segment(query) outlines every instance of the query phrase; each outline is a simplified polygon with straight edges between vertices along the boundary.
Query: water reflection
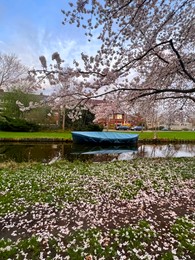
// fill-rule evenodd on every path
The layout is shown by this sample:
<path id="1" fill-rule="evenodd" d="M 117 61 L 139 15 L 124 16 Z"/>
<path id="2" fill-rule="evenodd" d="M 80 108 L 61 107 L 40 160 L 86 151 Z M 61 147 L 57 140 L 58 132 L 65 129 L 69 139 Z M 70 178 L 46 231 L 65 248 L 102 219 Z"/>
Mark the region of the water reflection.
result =
<path id="1" fill-rule="evenodd" d="M 138 150 L 138 147 L 136 146 L 126 146 L 122 145 L 106 146 L 94 146 L 86 145 L 88 146 L 83 145 L 73 144 L 71 152 L 71 154 L 119 154 L 129 152 L 133 152 Z"/>
<path id="2" fill-rule="evenodd" d="M 26 162 L 33 161 L 44 162 L 48 162 L 61 154 L 61 150 L 62 146 L 61 144 L 49 144 L 43 143 L 39 144 L 35 143 L 0 143 L 0 162 L 8 161 L 10 160 L 18 162 Z"/>
<path id="3" fill-rule="evenodd" d="M 164 145 L 142 145 L 139 147 L 137 157 L 191 157 L 195 156 L 195 145 L 193 144 L 168 144 Z"/>
<path id="4" fill-rule="evenodd" d="M 88 161 L 88 160 L 95 161 L 101 161 L 124 160 L 129 160 L 133 158 L 154 157 L 195 157 L 195 144 L 177 144 L 155 145 L 151 145 L 141 144 L 137 147 L 121 146 L 108 147 L 90 146 L 78 146 L 73 144 L 59 143 L 14 143 L 0 142 L 0 162 L 4 162 L 10 160 L 18 162 L 27 162 L 34 161 L 46 163 L 50 164 L 60 159 L 65 159 L 71 161 L 77 160 Z"/>

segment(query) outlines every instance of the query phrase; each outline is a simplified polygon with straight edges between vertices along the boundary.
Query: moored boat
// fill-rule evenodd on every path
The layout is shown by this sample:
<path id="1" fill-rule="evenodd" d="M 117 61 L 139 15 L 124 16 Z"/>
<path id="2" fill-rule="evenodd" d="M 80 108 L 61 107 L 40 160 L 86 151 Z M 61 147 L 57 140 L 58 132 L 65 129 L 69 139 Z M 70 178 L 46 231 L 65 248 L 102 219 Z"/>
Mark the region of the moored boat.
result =
<path id="1" fill-rule="evenodd" d="M 139 134 L 122 133 L 110 132 L 97 132 L 77 131 L 73 131 L 72 134 L 72 138 L 74 143 L 78 143 L 83 144 L 83 143 L 96 144 L 133 144 L 137 143 Z"/>

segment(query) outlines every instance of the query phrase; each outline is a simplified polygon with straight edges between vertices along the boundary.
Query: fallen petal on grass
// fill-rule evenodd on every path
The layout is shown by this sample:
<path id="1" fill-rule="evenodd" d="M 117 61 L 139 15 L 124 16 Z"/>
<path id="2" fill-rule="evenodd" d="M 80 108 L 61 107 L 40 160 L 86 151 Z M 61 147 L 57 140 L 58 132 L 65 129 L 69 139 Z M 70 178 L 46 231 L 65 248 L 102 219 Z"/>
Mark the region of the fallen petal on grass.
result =
<path id="1" fill-rule="evenodd" d="M 39 259 L 85 259 L 89 258 L 96 259 L 193 259 L 195 255 L 194 235 L 195 231 L 195 217 L 194 213 L 195 203 L 194 188 L 195 158 L 182 158 L 178 159 L 138 159 L 126 162 L 93 163 L 71 162 L 63 161 L 51 165 L 29 164 L 14 165 L 14 168 L 2 168 L 0 172 L 0 254 L 2 259 L 14 258 Z"/>

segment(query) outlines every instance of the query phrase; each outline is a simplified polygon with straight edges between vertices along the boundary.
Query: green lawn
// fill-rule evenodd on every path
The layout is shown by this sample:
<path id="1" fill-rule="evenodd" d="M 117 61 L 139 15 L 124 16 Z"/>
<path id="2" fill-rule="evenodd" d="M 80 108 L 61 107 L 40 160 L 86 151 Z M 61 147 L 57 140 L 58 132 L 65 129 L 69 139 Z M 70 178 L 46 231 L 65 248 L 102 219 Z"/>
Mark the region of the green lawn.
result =
<path id="1" fill-rule="evenodd" d="M 0 138 L 11 138 L 15 139 L 28 138 L 48 138 L 71 139 L 71 133 L 70 131 L 66 132 L 28 132 L 6 132 L 0 131 Z"/>
<path id="2" fill-rule="evenodd" d="M 173 140 L 177 139 L 178 140 L 195 140 L 195 132 L 191 131 L 160 131 L 158 132 L 157 133 L 157 138 L 162 139 L 166 139 Z M 139 132 L 140 138 L 141 139 L 153 139 L 154 135 L 154 132 Z"/>
<path id="3" fill-rule="evenodd" d="M 49 138 L 66 139 L 70 140 L 72 137 L 71 138 L 71 133 L 70 131 L 62 132 L 34 132 L 30 133 L 22 132 L 2 132 L 1 130 L 0 134 L 0 138 L 20 139 L 23 138 Z M 189 131 L 168 131 L 164 132 L 161 131 L 157 132 L 157 138 L 161 139 L 176 140 L 174 139 L 181 140 L 195 140 L 195 132 Z M 154 132 L 144 131 L 146 132 L 130 132 L 139 134 L 139 138 L 140 140 L 149 139 L 153 139 L 154 135 Z"/>

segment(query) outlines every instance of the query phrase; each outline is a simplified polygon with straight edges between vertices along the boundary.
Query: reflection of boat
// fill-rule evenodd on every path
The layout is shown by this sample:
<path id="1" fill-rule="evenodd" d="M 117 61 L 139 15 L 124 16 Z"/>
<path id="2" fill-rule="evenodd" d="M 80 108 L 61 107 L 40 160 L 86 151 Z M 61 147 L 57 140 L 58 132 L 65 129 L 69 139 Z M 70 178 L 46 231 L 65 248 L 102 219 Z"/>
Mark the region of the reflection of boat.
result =
<path id="1" fill-rule="evenodd" d="M 72 132 L 72 136 L 74 144 L 75 143 L 82 143 L 101 144 L 114 144 L 112 145 L 119 144 L 126 144 L 126 145 L 130 144 L 134 143 L 133 144 L 137 143 L 139 134 L 134 134 L 110 132 L 90 132 L 78 131 L 74 131 L 76 132 Z"/>
<path id="2" fill-rule="evenodd" d="M 106 146 L 91 146 L 93 145 L 84 146 L 80 144 L 74 144 L 72 147 L 71 154 L 119 154 L 124 153 L 137 151 L 138 150 L 137 146 L 126 146 L 122 145 Z"/>

